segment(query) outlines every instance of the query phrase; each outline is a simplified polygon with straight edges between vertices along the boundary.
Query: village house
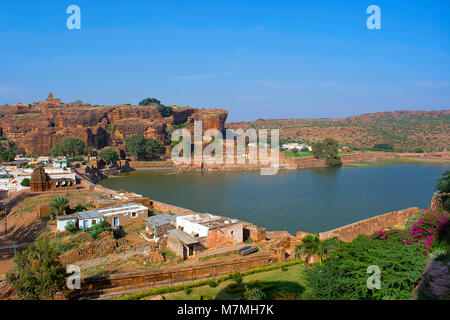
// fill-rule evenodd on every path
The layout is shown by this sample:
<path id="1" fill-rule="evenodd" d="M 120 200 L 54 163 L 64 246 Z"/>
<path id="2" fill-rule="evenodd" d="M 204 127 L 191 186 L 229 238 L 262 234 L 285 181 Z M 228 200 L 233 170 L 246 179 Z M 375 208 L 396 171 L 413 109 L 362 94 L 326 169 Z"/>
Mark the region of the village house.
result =
<path id="1" fill-rule="evenodd" d="M 148 215 L 148 208 L 140 204 L 134 203 L 127 203 L 119 206 L 109 207 L 79 212 L 72 215 L 62 216 L 56 217 L 57 221 L 57 229 L 60 231 L 64 231 L 67 224 L 71 221 L 77 224 L 80 229 L 86 229 L 104 220 L 108 222 L 113 228 L 117 228 L 121 226 L 125 226 L 134 223 L 144 223 L 145 219 Z"/>
<path id="2" fill-rule="evenodd" d="M 175 254 L 183 259 L 187 259 L 189 257 L 195 256 L 196 253 L 205 249 L 203 244 L 205 239 L 203 238 L 195 238 L 188 234 L 180 230 L 176 229 L 172 229 L 167 231 L 167 245 L 169 249 L 175 253 Z"/>
<path id="3" fill-rule="evenodd" d="M 76 217 L 78 221 L 78 227 L 81 229 L 86 229 L 102 221 L 103 217 L 98 211 L 94 210 L 90 210 L 82 212 L 78 212 L 74 214 Z"/>
<path id="4" fill-rule="evenodd" d="M 78 221 L 78 219 L 76 215 L 74 214 L 70 214 L 72 215 L 58 216 L 56 217 L 57 223 L 57 227 L 58 231 L 64 231 L 66 230 L 66 226 L 71 222 L 77 225 Z"/>
<path id="5" fill-rule="evenodd" d="M 166 213 L 160 214 L 153 216 L 145 218 L 146 224 L 146 229 L 150 236 L 155 240 L 162 236 L 167 234 L 169 230 L 176 229 L 176 215 L 173 215 Z"/>
<path id="6" fill-rule="evenodd" d="M 67 168 L 68 164 L 67 159 L 66 157 L 59 157 L 55 159 L 53 159 L 53 167 L 56 168 Z"/>
<path id="7" fill-rule="evenodd" d="M 118 228 L 119 226 L 123 226 L 128 225 L 132 223 L 144 223 L 147 216 L 148 218 L 148 207 L 141 204 L 135 203 L 127 203 L 114 207 L 110 207 L 99 209 L 97 210 L 108 223 L 114 228 Z"/>
<path id="8" fill-rule="evenodd" d="M 312 147 L 306 144 L 294 143 L 288 143 L 281 145 L 281 149 L 284 150 L 290 150 L 290 151 L 295 149 L 299 151 L 300 151 L 303 149 L 307 149 L 310 151 L 312 151 Z"/>
<path id="9" fill-rule="evenodd" d="M 188 257 L 193 256 L 199 251 L 206 249 L 238 244 L 243 242 L 244 225 L 241 221 L 221 216 L 218 216 L 206 213 L 200 213 L 202 214 L 182 215 L 176 216 L 176 225 L 177 229 L 169 230 L 167 240 L 168 248 L 184 259 Z"/>

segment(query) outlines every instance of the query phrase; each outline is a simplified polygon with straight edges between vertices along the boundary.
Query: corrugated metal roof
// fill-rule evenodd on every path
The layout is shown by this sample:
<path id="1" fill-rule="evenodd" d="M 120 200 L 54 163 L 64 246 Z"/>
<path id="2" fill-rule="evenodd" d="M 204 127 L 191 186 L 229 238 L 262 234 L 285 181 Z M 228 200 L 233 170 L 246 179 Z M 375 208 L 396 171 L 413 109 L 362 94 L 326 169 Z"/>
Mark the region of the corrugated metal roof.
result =
<path id="1" fill-rule="evenodd" d="M 60 216 L 56 216 L 56 219 L 59 220 L 73 220 L 78 218 L 74 215 L 76 214 L 69 214 L 71 215 Z"/>
<path id="2" fill-rule="evenodd" d="M 150 224 L 156 227 L 164 225 L 170 223 L 175 224 L 176 219 L 177 215 L 172 215 L 165 213 L 164 214 L 160 214 L 153 216 L 145 218 L 143 219 L 146 221 Z"/>
<path id="3" fill-rule="evenodd" d="M 94 210 L 87 210 L 89 211 L 79 212 L 75 213 L 75 216 L 80 220 L 95 219 L 102 218 L 102 216 L 98 211 Z"/>
<path id="4" fill-rule="evenodd" d="M 171 229 L 173 230 L 168 230 L 168 234 L 169 234 L 173 236 L 184 244 L 188 244 L 186 245 L 198 243 L 199 241 L 187 234 L 181 231 L 176 229 Z"/>

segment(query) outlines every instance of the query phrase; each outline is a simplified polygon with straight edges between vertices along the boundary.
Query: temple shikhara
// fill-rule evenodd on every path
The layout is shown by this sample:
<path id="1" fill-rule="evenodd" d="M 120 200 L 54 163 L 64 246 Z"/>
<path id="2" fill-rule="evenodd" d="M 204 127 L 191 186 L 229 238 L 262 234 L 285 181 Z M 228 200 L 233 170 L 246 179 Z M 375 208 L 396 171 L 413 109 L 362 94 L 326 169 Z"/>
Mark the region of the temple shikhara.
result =
<path id="1" fill-rule="evenodd" d="M 61 105 L 61 99 L 54 98 L 53 94 L 54 93 L 50 92 L 46 100 L 38 103 L 41 105 L 43 105 L 51 107 L 52 106 L 57 106 Z"/>

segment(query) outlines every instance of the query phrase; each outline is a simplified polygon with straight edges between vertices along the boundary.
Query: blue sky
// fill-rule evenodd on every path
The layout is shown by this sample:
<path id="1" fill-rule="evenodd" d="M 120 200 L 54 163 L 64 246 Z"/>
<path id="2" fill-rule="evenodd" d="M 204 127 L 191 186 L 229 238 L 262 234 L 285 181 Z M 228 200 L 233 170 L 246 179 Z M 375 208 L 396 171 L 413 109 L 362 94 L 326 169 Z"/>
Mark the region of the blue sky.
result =
<path id="1" fill-rule="evenodd" d="M 51 90 L 66 103 L 78 99 L 95 104 L 137 103 L 144 97 L 156 97 L 165 104 L 199 107 L 220 107 L 229 110 L 229 120 L 236 121 L 272 118 L 339 117 L 370 112 L 397 110 L 436 110 L 449 109 L 450 101 L 450 3 L 446 1 L 377 1 L 322 1 L 169 1 L 106 1 L 86 0 L 22 1 L 1 1 L 0 8 L 0 103 L 28 102 L 41 101 Z M 66 8 L 74 3 L 81 8 L 81 30 L 68 30 Z M 368 30 L 366 8 L 373 3 L 381 8 L 381 30 Z"/>

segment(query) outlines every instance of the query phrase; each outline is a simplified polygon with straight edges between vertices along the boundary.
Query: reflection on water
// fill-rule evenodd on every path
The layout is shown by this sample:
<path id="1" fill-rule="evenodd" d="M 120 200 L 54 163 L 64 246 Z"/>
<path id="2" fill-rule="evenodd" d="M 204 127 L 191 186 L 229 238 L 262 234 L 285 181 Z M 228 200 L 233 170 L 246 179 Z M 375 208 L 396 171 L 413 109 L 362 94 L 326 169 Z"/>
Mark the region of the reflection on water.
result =
<path id="1" fill-rule="evenodd" d="M 132 191 L 154 199 L 201 212 L 208 212 L 248 221 L 265 227 L 269 230 L 286 230 L 293 234 L 297 231 L 321 232 L 376 215 L 413 206 L 428 207 L 438 178 L 449 167 L 439 166 L 409 165 L 399 165 L 375 167 L 329 168 L 279 172 L 276 176 L 262 176 L 257 172 L 238 173 L 234 172 L 193 172 L 178 174 L 169 174 L 163 171 L 137 171 L 123 174 L 121 178 L 104 179 L 101 184 L 111 189 Z"/>

